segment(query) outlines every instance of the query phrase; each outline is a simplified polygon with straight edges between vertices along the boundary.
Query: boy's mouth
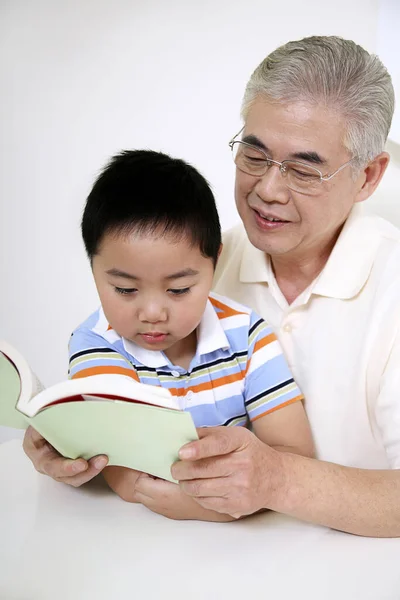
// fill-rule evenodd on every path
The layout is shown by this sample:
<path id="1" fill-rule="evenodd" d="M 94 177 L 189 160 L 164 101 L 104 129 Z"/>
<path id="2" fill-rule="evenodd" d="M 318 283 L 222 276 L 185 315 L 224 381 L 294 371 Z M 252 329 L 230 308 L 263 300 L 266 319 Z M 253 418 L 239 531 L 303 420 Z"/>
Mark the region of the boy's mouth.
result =
<path id="1" fill-rule="evenodd" d="M 166 339 L 168 334 L 160 332 L 145 332 L 147 333 L 142 333 L 140 334 L 144 341 L 151 344 L 154 343 L 158 343 L 162 342 Z"/>

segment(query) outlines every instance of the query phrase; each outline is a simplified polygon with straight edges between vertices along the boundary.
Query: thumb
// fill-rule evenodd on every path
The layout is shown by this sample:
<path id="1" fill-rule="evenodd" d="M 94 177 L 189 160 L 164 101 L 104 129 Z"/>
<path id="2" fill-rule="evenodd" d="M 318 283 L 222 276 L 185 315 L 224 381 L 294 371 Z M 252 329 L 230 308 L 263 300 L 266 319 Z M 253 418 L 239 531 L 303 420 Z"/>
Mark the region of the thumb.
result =
<path id="1" fill-rule="evenodd" d="M 199 440 L 187 444 L 182 447 L 179 452 L 179 458 L 182 460 L 197 460 L 216 456 L 225 455 L 240 449 L 243 443 L 241 427 L 222 427 L 202 428 L 198 429 Z"/>

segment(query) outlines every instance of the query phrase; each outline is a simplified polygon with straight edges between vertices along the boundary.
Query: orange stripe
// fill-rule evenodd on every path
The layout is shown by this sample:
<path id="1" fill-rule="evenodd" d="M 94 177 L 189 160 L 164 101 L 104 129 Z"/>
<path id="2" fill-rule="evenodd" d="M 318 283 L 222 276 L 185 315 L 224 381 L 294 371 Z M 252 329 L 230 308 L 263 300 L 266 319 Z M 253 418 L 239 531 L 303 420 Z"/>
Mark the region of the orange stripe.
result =
<path id="1" fill-rule="evenodd" d="M 298 395 L 298 396 L 290 400 L 286 401 L 286 402 L 266 411 L 263 413 L 251 419 L 252 423 L 253 422 L 279 409 L 289 405 L 300 400 L 304 400 L 304 399 L 303 395 Z"/>
<path id="2" fill-rule="evenodd" d="M 211 303 L 215 308 L 220 309 L 220 310 L 221 311 L 216 313 L 219 319 L 223 319 L 229 317 L 241 314 L 246 314 L 245 312 L 241 312 L 235 310 L 229 306 L 219 301 L 212 297 L 209 298 L 209 299 Z"/>
<path id="3" fill-rule="evenodd" d="M 173 388 L 168 388 L 172 395 L 177 396 L 182 396 L 186 395 L 189 390 L 196 393 L 212 389 L 243 379 L 245 375 L 242 371 L 231 375 L 225 376 L 215 380 L 202 383 L 197 385 L 191 386 L 185 389 Z"/>
<path id="4" fill-rule="evenodd" d="M 253 354 L 257 351 L 271 343 L 277 340 L 277 339 L 274 333 L 272 333 L 257 341 L 255 345 L 253 350 Z M 245 375 L 247 376 L 248 371 L 251 363 L 251 357 L 247 362 L 246 366 Z"/>
<path id="5" fill-rule="evenodd" d="M 93 367 L 82 370 L 72 376 L 72 379 L 77 379 L 86 377 L 94 375 L 105 374 L 115 374 L 126 375 L 138 381 L 140 380 L 136 372 L 127 368 L 114 366 L 107 366 L 109 367 L 101 366 L 96 366 L 98 367 Z"/>
<path id="6" fill-rule="evenodd" d="M 253 353 L 253 354 L 257 351 L 269 344 L 277 340 L 277 339 L 274 333 L 270 333 L 269 335 L 264 337 L 264 338 L 259 339 L 254 346 Z"/>

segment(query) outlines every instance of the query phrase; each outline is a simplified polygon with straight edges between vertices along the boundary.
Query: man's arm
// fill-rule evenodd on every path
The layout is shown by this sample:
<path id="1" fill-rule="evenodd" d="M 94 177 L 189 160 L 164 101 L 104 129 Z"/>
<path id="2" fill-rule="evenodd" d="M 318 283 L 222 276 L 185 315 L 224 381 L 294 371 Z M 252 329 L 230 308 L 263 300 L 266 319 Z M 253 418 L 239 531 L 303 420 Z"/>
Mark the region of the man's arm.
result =
<path id="1" fill-rule="evenodd" d="M 311 522 L 358 535 L 378 537 L 400 537 L 400 471 L 392 470 L 378 471 L 349 468 L 275 450 L 264 444 L 245 428 L 218 428 L 202 430 L 200 440 L 184 446 L 180 453 L 181 460 L 172 467 L 173 478 L 178 479 L 184 492 L 192 496 L 204 507 L 238 517 L 267 508 Z"/>
<path id="2" fill-rule="evenodd" d="M 282 465 L 286 480 L 286 495 L 282 489 L 277 495 L 276 503 L 280 511 L 301 519 L 358 535 L 376 537 L 400 537 L 400 470 L 370 470 L 345 467 L 336 464 L 298 457 L 294 455 L 283 456 Z"/>

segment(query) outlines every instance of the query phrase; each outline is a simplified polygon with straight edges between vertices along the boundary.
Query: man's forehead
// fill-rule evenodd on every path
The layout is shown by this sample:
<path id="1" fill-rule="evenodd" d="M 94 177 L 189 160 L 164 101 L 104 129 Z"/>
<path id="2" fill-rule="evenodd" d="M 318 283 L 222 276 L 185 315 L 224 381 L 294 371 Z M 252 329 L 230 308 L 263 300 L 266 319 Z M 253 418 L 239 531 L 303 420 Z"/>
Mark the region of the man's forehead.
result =
<path id="1" fill-rule="evenodd" d="M 255 99 L 245 115 L 245 123 L 242 135 L 242 140 L 257 146 L 264 150 L 277 154 L 286 153 L 288 157 L 296 155 L 305 155 L 304 159 L 317 164 L 328 162 L 331 157 L 340 154 L 345 156 L 347 152 L 343 142 L 344 138 L 344 123 L 337 111 L 320 105 L 303 102 L 288 102 L 269 101 L 263 98 Z"/>
<path id="2" fill-rule="evenodd" d="M 317 165 L 325 165 L 328 161 L 325 157 L 313 150 L 305 151 L 298 150 L 288 154 L 287 158 L 295 160 L 304 161 Z M 254 134 L 250 134 L 242 136 L 242 141 L 243 141 L 256 147 L 272 157 L 273 149 L 267 145 Z"/>

